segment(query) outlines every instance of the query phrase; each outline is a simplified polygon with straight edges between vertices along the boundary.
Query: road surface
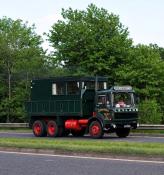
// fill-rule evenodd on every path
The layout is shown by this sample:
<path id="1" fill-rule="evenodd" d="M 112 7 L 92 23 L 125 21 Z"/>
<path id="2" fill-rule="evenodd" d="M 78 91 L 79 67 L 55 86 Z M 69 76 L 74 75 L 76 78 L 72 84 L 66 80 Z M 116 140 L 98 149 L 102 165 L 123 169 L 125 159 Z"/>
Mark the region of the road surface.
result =
<path id="1" fill-rule="evenodd" d="M 0 151 L 0 175 L 164 175 L 164 162 L 148 161 L 137 160 L 131 161 L 127 160 L 107 158 L 107 159 L 102 158 L 84 157 L 79 157 L 59 155 L 46 155 L 26 153 L 25 154 L 21 153 L 14 153 L 4 152 Z"/>

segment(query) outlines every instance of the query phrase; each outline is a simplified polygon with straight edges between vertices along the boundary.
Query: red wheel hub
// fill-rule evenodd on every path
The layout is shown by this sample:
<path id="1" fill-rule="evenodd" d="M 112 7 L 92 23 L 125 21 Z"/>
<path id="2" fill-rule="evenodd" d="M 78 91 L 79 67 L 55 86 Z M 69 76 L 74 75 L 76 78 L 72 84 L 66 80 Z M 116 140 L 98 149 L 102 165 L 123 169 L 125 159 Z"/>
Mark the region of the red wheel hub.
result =
<path id="1" fill-rule="evenodd" d="M 98 135 L 100 133 L 100 129 L 98 125 L 93 125 L 91 129 L 92 134 L 94 135 Z"/>
<path id="2" fill-rule="evenodd" d="M 103 129 L 103 128 L 102 124 L 98 121 L 92 121 L 89 126 L 89 133 L 92 138 L 102 138 L 103 134 L 104 134 Z"/>
<path id="3" fill-rule="evenodd" d="M 49 125 L 48 123 L 48 131 L 49 135 L 54 135 L 56 131 L 56 129 L 55 125 L 50 123 Z"/>
<path id="4" fill-rule="evenodd" d="M 40 134 L 42 130 L 42 128 L 40 124 L 38 123 L 37 122 L 34 126 L 34 131 L 36 135 L 40 135 Z"/>

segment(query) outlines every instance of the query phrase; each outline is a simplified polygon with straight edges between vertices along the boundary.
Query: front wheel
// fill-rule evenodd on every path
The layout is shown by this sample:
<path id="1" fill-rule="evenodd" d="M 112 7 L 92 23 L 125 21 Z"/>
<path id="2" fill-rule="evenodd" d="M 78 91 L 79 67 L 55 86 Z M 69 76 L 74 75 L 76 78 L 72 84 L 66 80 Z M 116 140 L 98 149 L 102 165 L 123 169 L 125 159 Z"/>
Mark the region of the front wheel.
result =
<path id="1" fill-rule="evenodd" d="M 120 138 L 124 138 L 128 136 L 130 132 L 130 128 L 117 128 L 116 131 L 116 135 Z"/>
<path id="2" fill-rule="evenodd" d="M 99 121 L 92 121 L 90 125 L 89 126 L 89 133 L 91 137 L 96 139 L 101 138 L 102 138 L 104 134 L 102 125 L 101 125 Z"/>

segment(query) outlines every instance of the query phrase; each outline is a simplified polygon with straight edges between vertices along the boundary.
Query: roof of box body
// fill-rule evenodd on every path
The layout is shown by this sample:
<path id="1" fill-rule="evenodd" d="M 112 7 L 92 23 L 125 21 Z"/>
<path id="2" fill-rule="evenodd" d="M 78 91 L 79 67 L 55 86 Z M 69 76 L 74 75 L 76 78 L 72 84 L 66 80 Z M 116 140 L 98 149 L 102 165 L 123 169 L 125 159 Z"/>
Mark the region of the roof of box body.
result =
<path id="1" fill-rule="evenodd" d="M 42 78 L 34 79 L 31 81 L 53 81 L 58 82 L 63 81 L 61 82 L 66 81 L 96 81 L 97 78 L 97 81 L 106 81 L 109 79 L 106 77 L 99 76 L 95 77 L 93 76 L 89 77 L 85 77 L 73 76 L 63 76 L 61 77 L 56 77 Z"/>

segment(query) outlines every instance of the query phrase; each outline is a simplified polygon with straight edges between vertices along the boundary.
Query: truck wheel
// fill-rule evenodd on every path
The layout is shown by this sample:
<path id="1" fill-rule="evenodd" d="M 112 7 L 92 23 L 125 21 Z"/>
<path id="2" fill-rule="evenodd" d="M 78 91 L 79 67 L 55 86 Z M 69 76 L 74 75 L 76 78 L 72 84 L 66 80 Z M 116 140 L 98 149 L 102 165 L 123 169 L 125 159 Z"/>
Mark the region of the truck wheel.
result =
<path id="1" fill-rule="evenodd" d="M 124 138 L 128 136 L 130 132 L 130 128 L 117 128 L 116 131 L 117 136 L 120 138 Z"/>
<path id="2" fill-rule="evenodd" d="M 101 122 L 96 121 L 92 121 L 89 127 L 89 133 L 92 138 L 97 138 L 95 139 L 99 138 L 102 138 L 104 134 L 103 129 L 100 123 Z"/>
<path id="3" fill-rule="evenodd" d="M 46 125 L 44 121 L 38 120 L 36 120 L 33 124 L 32 128 L 33 132 L 36 137 L 43 137 L 47 135 L 46 129 Z"/>
<path id="4" fill-rule="evenodd" d="M 59 132 L 59 129 L 55 121 L 54 120 L 50 120 L 47 125 L 47 132 L 48 136 L 53 137 L 57 137 Z"/>
<path id="5" fill-rule="evenodd" d="M 80 137 L 84 136 L 85 133 L 85 129 L 83 129 L 79 131 L 73 130 L 71 132 L 74 137 Z"/>

